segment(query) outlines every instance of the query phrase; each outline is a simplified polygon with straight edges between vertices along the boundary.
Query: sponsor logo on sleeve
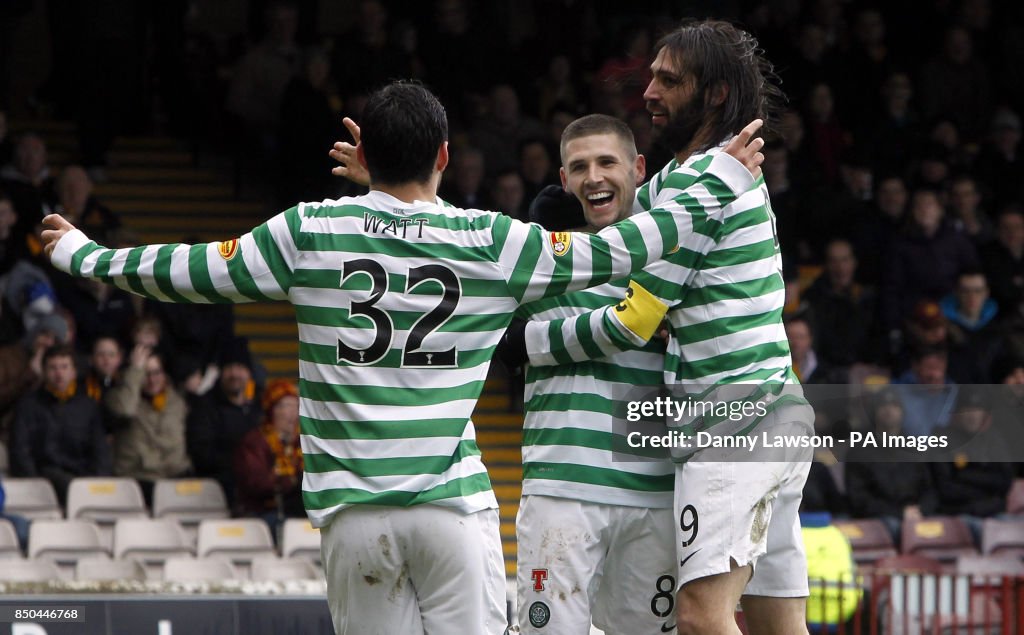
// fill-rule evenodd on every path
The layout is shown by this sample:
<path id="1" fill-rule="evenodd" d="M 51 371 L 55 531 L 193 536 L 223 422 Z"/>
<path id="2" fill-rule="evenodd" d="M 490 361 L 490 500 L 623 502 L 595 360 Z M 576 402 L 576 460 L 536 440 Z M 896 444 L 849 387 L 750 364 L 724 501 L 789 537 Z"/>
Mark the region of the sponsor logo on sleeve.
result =
<path id="1" fill-rule="evenodd" d="M 563 256 L 568 253 L 571 247 L 572 239 L 572 234 L 569 232 L 551 232 L 549 238 L 551 246 L 555 256 Z"/>
<path id="2" fill-rule="evenodd" d="M 238 250 L 238 238 L 227 241 L 223 241 L 218 244 L 218 252 L 225 261 L 229 261 L 234 258 Z"/>

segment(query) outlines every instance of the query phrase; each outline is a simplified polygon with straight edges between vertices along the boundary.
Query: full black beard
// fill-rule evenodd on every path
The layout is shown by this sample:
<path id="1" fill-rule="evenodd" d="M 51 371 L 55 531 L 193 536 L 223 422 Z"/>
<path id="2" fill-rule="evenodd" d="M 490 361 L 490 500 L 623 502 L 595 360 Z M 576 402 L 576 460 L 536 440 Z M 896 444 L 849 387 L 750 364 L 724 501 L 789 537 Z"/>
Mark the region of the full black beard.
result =
<path id="1" fill-rule="evenodd" d="M 704 122 L 706 116 L 704 100 L 704 91 L 702 90 L 694 95 L 675 113 L 669 119 L 666 125 L 661 129 L 657 139 L 659 143 L 665 146 L 673 153 L 678 153 L 690 146 Z"/>

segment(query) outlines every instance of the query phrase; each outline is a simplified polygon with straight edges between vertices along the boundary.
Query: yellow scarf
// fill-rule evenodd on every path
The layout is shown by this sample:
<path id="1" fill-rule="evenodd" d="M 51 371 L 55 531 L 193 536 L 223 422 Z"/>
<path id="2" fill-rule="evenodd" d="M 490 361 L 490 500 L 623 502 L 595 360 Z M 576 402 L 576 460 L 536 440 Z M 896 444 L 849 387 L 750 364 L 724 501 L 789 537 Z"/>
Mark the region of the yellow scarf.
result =
<path id="1" fill-rule="evenodd" d="M 65 403 L 76 394 L 77 386 L 77 381 L 72 381 L 64 391 L 55 391 L 47 385 L 46 390 L 49 393 L 61 403 Z"/>
<path id="2" fill-rule="evenodd" d="M 262 424 L 262 433 L 275 458 L 274 473 L 278 476 L 294 476 L 302 470 L 302 452 L 297 443 L 284 445 L 279 435 L 270 422 Z"/>
<path id="3" fill-rule="evenodd" d="M 155 395 L 150 396 L 143 393 L 144 396 L 149 400 L 152 407 L 156 412 L 162 412 L 166 406 L 167 402 L 167 395 L 165 390 Z"/>

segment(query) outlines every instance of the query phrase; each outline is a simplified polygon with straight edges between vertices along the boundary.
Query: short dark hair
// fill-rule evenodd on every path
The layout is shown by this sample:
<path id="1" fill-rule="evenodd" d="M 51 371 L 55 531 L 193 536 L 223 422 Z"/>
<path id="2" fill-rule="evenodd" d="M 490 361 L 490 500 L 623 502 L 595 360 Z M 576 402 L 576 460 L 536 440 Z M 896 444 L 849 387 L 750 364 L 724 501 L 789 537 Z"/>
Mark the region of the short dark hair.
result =
<path id="1" fill-rule="evenodd" d="M 42 362 L 44 368 L 51 359 L 58 357 L 67 357 L 74 361 L 75 356 L 74 349 L 68 344 L 57 344 L 50 347 L 43 353 Z"/>
<path id="2" fill-rule="evenodd" d="M 591 114 L 579 118 L 570 123 L 563 131 L 560 142 L 560 156 L 564 164 L 566 147 L 569 141 L 588 136 L 603 134 L 612 134 L 619 138 L 632 153 L 632 158 L 636 156 L 636 144 L 634 136 L 628 125 L 619 119 L 604 114 Z"/>
<path id="3" fill-rule="evenodd" d="M 694 97 L 704 102 L 705 114 L 711 117 L 710 135 L 705 146 L 696 150 L 704 151 L 739 131 L 754 119 L 760 118 L 765 121 L 764 132 L 768 132 L 785 99 L 772 65 L 764 56 L 755 37 L 728 22 L 715 20 L 691 21 L 662 36 L 656 45 L 656 52 L 665 49 L 679 72 L 692 74 L 695 81 Z M 728 89 L 722 104 L 715 106 L 710 102 L 710 93 L 718 84 L 724 84 Z"/>
<path id="4" fill-rule="evenodd" d="M 371 94 L 363 112 L 361 122 L 361 137 L 371 182 L 392 185 L 413 182 L 426 182 L 433 171 L 439 147 L 448 139 L 448 123 L 444 108 L 433 94 L 419 83 L 401 81 L 395 82 Z"/>

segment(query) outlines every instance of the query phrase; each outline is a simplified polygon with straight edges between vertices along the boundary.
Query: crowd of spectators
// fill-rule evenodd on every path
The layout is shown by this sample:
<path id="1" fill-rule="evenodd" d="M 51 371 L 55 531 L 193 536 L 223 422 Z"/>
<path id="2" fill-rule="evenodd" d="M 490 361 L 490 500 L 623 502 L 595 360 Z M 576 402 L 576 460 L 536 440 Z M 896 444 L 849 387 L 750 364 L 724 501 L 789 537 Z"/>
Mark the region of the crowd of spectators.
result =
<path id="1" fill-rule="evenodd" d="M 600 111 L 628 122 L 651 167 L 670 158 L 653 140 L 642 96 L 657 35 L 683 16 L 677 2 L 657 1 L 642 9 L 582 2 L 437 0 L 416 5 L 374 0 L 348 1 L 348 29 L 328 34 L 317 29 L 323 1 L 250 0 L 246 35 L 230 38 L 202 25 L 193 2 L 170 1 L 148 10 L 128 1 L 107 3 L 100 13 L 52 0 L 46 5 L 53 43 L 53 74 L 33 97 L 36 107 L 79 123 L 81 165 L 51 170 L 42 138 L 29 132 L 13 138 L 0 111 L 0 427 L 17 460 L 14 473 L 49 475 L 61 490 L 69 475 L 116 472 L 149 483 L 164 476 L 209 475 L 219 479 L 240 510 L 263 516 L 294 506 L 294 446 L 290 393 L 261 403 L 251 356 L 234 334 L 230 308 L 143 304 L 121 290 L 60 276 L 40 257 L 37 222 L 45 212 L 59 211 L 109 245 L 133 245 L 131 231 L 93 194 L 91 177 L 101 176 L 112 134 L 161 127 L 215 151 L 236 150 L 252 179 L 274 182 L 280 206 L 354 192 L 330 174 L 329 143 L 346 137 L 341 115 L 357 119 L 368 92 L 393 77 L 419 78 L 441 96 L 451 119 L 452 164 L 442 183 L 442 196 L 458 206 L 496 209 L 524 220 L 535 192 L 558 180 L 558 143 L 563 128 L 578 115 Z M 882 5 L 834 0 L 747 0 L 707 10 L 739 22 L 758 36 L 788 95 L 788 107 L 769 125 L 764 167 L 787 277 L 787 327 L 797 372 L 805 383 L 890 382 L 871 425 L 918 435 L 956 425 L 961 385 L 1024 382 L 1024 163 L 1020 118 L 1024 111 L 1024 5 L 994 0 L 942 0 Z M 941 498 L 963 471 L 935 469 L 895 480 L 850 469 L 842 513 L 900 518 L 908 506 L 929 514 L 964 510 Z M 118 108 L 98 108 L 104 99 L 71 100 L 84 78 L 97 80 L 101 94 L 118 97 Z M 242 482 L 251 462 L 273 463 L 258 482 Z M 985 481 L 995 497 L 1007 482 L 1001 471 Z M 898 489 L 887 502 L 872 489 L 873 480 Z M 5 66 L 0 69 L 0 109 L 8 100 Z M 117 18 L 96 31 L 85 29 L 105 16 Z M 142 69 L 124 51 L 144 51 Z M 94 45 L 84 57 L 68 42 Z M 0 15 L 7 29 L 19 16 Z"/>

